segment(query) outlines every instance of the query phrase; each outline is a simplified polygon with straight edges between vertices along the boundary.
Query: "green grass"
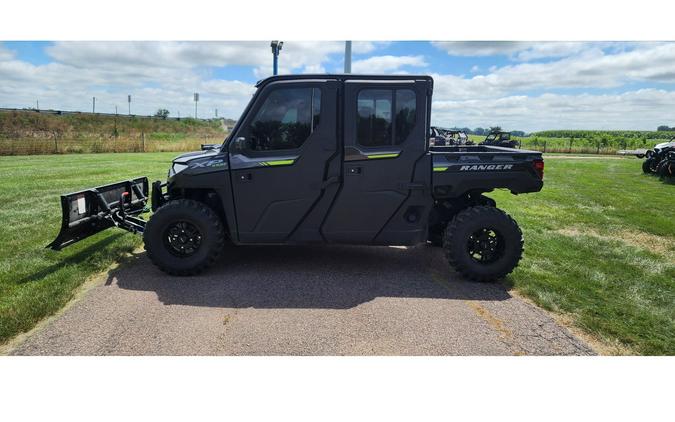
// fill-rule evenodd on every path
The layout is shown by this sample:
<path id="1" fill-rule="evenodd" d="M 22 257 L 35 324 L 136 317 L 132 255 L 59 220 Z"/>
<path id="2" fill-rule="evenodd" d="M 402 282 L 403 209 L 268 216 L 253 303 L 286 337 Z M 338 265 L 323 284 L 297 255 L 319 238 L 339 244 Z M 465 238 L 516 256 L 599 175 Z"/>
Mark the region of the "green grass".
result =
<path id="1" fill-rule="evenodd" d="M 101 271 L 141 244 L 141 237 L 116 230 L 108 230 L 58 252 L 43 248 L 56 236 L 60 227 L 60 194 L 147 174 L 151 180 L 164 180 L 170 161 L 177 153 L 149 153 L 144 154 L 98 154 L 0 157 L 0 240 L 0 339 L 0 344 L 17 334 L 31 328 L 41 319 L 57 311 L 73 296 L 75 289 L 94 273 Z"/>
<path id="2" fill-rule="evenodd" d="M 621 351 L 639 354 L 675 354 L 675 221 L 672 217 L 675 187 L 641 173 L 639 159 L 548 157 L 546 165 L 546 183 L 542 193 L 514 196 L 502 191 L 491 194 L 500 206 L 516 218 L 526 237 L 526 252 L 522 263 L 506 282 L 543 307 L 569 316 L 574 324 Z M 118 230 L 108 230 L 59 252 L 43 249 L 57 234 L 60 223 L 59 194 L 146 174 L 152 180 L 165 179 L 169 161 L 176 153 L 147 153 L 143 154 L 113 154 L 0 157 L 0 257 L 0 343 L 31 328 L 40 320 L 61 308 L 88 277 L 104 269 L 141 244 L 141 238 Z"/>
<path id="3" fill-rule="evenodd" d="M 675 187 L 641 173 L 639 159 L 571 159 L 549 157 L 546 163 L 545 187 L 541 193 L 516 196 L 501 191 L 490 195 L 518 221 L 526 237 L 526 251 L 523 261 L 507 282 L 545 308 L 570 316 L 574 324 L 610 345 L 638 354 L 675 354 L 675 220 L 672 213 L 675 202 Z"/>

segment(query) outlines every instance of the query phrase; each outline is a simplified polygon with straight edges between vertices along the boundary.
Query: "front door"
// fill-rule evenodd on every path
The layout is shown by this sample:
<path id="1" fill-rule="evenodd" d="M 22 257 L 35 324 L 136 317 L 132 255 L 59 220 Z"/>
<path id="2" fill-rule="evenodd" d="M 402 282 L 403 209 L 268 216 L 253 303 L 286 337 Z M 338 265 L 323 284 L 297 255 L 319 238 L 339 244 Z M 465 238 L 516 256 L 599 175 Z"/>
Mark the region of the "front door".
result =
<path id="1" fill-rule="evenodd" d="M 302 233 L 302 239 L 312 240 L 321 239 L 319 231 L 320 221 L 313 225 L 304 222 L 314 221 L 306 218 L 315 208 L 331 202 L 333 198 L 324 193 L 331 188 L 337 191 L 337 186 L 330 186 L 330 175 L 327 171 L 331 160 L 339 159 L 335 123 L 337 97 L 337 82 L 292 82 L 278 81 L 264 87 L 240 128 L 233 138 L 241 141 L 230 144 L 230 161 L 239 243 L 277 243 L 286 242 L 298 231 Z"/>
<path id="2" fill-rule="evenodd" d="M 346 81 L 344 87 L 344 145 L 343 184 L 321 230 L 327 241 L 346 243 L 403 244 L 412 244 L 426 240 L 428 215 L 431 207 L 430 179 L 431 175 L 430 157 L 427 151 L 428 101 L 431 88 L 429 81 Z"/>

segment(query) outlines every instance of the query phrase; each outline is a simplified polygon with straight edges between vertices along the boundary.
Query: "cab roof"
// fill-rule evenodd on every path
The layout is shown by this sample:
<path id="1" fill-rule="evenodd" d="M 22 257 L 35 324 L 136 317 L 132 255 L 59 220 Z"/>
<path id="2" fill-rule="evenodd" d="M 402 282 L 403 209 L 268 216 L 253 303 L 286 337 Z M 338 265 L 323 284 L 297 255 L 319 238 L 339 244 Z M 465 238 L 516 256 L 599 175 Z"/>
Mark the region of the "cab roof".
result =
<path id="1" fill-rule="evenodd" d="M 268 77 L 257 82 L 255 86 L 258 88 L 272 82 L 294 80 L 325 80 L 327 79 L 345 81 L 350 80 L 388 80 L 397 81 L 401 80 L 405 81 L 416 80 L 425 80 L 431 82 L 433 85 L 433 77 L 426 75 L 412 75 L 408 74 L 402 75 L 382 75 L 346 74 L 293 74 L 291 75 L 280 75 Z"/>

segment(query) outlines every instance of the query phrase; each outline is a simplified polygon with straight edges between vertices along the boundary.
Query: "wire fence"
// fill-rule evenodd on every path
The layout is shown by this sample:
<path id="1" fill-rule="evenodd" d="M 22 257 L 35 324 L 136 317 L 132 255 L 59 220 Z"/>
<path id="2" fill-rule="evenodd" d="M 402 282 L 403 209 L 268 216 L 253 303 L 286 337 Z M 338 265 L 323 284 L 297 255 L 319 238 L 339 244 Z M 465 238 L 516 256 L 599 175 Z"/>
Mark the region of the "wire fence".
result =
<path id="1" fill-rule="evenodd" d="M 13 155 L 73 154 L 78 153 L 111 153 L 134 152 L 183 152 L 199 150 L 202 144 L 218 144 L 223 142 L 223 137 L 214 138 L 210 137 L 194 138 L 188 138 L 180 140 L 166 140 L 148 139 L 143 136 L 139 138 L 97 139 L 0 139 L 0 155 L 4 156 Z"/>
<path id="2" fill-rule="evenodd" d="M 107 117 L 132 118 L 141 119 L 157 119 L 159 116 L 151 115 L 140 115 L 136 114 L 89 112 L 59 110 L 47 109 L 25 108 L 21 109 L 15 108 L 6 108 L 0 107 L 0 112 L 27 112 L 48 115 L 91 115 Z M 177 121 L 189 119 L 204 121 L 212 121 L 216 120 L 225 121 L 229 119 L 221 117 L 205 118 L 193 117 L 189 116 L 177 117 L 167 117 L 160 117 L 165 120 L 175 120 Z"/>

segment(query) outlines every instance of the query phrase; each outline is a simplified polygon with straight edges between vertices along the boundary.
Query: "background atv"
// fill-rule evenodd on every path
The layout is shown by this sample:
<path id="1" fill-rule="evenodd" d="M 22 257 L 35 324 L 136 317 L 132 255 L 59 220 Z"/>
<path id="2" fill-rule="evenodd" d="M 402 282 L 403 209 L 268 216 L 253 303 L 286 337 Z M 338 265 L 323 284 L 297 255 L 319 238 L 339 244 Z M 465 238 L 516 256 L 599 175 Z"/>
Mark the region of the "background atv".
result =
<path id="1" fill-rule="evenodd" d="M 675 151 L 671 151 L 667 153 L 666 158 L 659 163 L 657 170 L 657 174 L 662 180 L 667 179 L 672 180 L 675 174 Z"/>
<path id="2" fill-rule="evenodd" d="M 445 146 L 449 144 L 448 139 L 446 136 L 446 132 L 444 129 L 437 127 L 430 127 L 430 145 L 435 146 Z"/>
<path id="3" fill-rule="evenodd" d="M 431 127 L 430 138 L 430 144 L 433 146 L 464 145 L 473 145 L 473 141 L 469 140 L 468 135 L 464 131 L 435 127 Z"/>
<path id="4" fill-rule="evenodd" d="M 658 144 L 652 149 L 647 151 L 646 156 L 646 160 L 642 164 L 642 169 L 644 173 L 652 173 L 659 174 L 659 166 L 669 153 L 675 151 L 675 137 L 668 142 Z"/>
<path id="5" fill-rule="evenodd" d="M 511 133 L 499 131 L 500 132 L 492 132 L 488 135 L 484 141 L 478 145 L 487 145 L 504 147 L 511 148 L 515 148 L 519 147 L 519 143 L 515 140 L 511 139 Z"/>

